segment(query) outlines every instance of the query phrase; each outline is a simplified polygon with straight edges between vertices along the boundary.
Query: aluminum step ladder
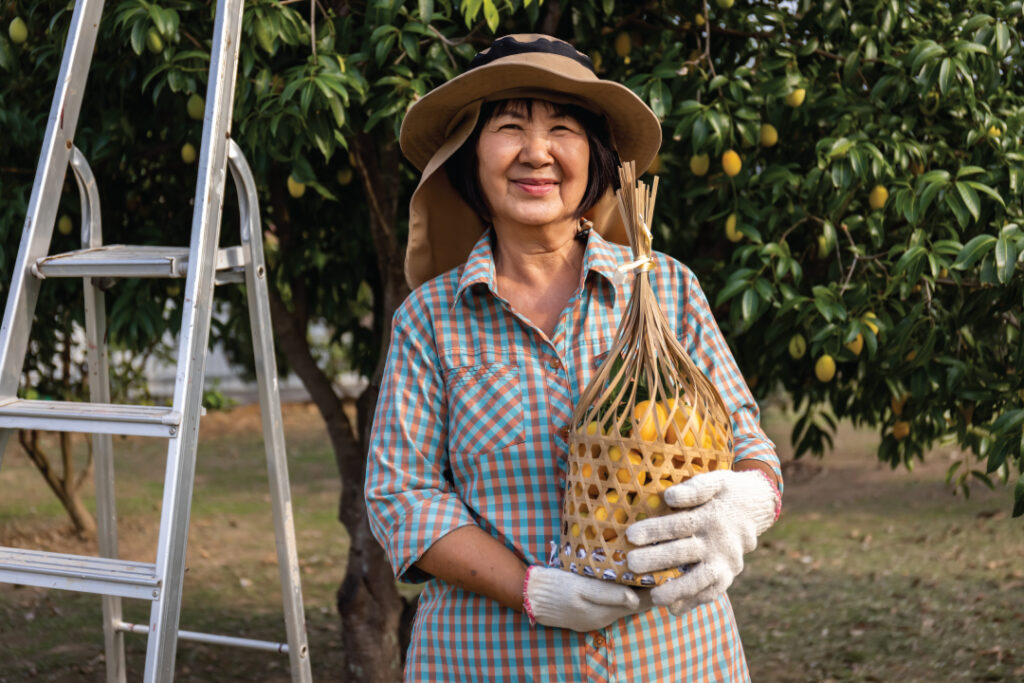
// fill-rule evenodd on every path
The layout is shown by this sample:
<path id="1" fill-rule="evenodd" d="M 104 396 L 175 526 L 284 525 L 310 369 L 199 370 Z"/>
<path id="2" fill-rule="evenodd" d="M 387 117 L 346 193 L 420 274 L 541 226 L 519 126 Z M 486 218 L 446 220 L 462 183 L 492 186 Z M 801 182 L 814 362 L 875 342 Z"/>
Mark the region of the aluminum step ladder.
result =
<path id="1" fill-rule="evenodd" d="M 189 248 L 103 245 L 97 184 L 86 159 L 73 142 L 104 1 L 81 0 L 75 5 L 0 332 L 0 454 L 16 428 L 93 433 L 99 558 L 0 547 L 0 582 L 101 594 L 108 683 L 126 681 L 124 632 L 148 634 L 144 678 L 148 682 L 172 681 L 178 639 L 287 652 L 293 681 L 311 682 L 311 676 L 275 362 L 256 187 L 240 148 L 229 138 L 244 0 L 218 0 Z M 249 305 L 266 450 L 287 643 L 279 643 L 178 630 L 204 378 L 215 284 L 244 281 Z M 125 277 L 185 278 L 184 300 L 173 403 L 168 407 L 111 404 L 109 383 L 103 284 Z M 17 395 L 38 294 L 44 279 L 59 277 L 84 278 L 90 402 L 23 401 Z M 112 442 L 114 434 L 167 438 L 168 444 L 161 518 L 154 563 L 124 561 L 118 557 Z M 82 211 L 82 249 L 65 254 L 48 255 L 62 185 L 69 164 L 77 181 Z M 230 173 L 236 186 L 240 212 L 240 246 L 218 249 L 226 176 Z M 151 601 L 149 624 L 129 624 L 122 620 L 122 597 Z"/>

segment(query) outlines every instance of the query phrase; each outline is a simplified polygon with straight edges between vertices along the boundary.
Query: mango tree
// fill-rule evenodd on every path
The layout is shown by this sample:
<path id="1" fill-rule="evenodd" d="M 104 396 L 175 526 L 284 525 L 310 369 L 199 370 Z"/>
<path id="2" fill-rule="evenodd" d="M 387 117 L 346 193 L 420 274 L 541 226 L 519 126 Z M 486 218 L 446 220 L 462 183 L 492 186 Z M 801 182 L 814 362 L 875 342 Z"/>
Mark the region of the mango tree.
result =
<path id="1" fill-rule="evenodd" d="M 482 0 L 397 2 L 255 2 L 247 3 L 233 133 L 257 172 L 270 262 L 275 333 L 284 364 L 301 377 L 326 421 L 341 480 L 339 516 L 352 542 L 349 564 L 337 598 L 351 679 L 392 680 L 398 677 L 402 634 L 411 610 L 396 592 L 384 554 L 369 535 L 361 493 L 366 443 L 393 311 L 408 292 L 402 273 L 407 201 L 418 176 L 396 147 L 398 126 L 407 107 L 431 88 L 455 76 L 498 33 L 534 31 L 556 34 L 589 55 L 601 76 L 623 82 L 647 100 L 664 123 L 665 145 L 653 171 L 662 176 L 655 244 L 695 269 L 757 397 L 783 393 L 798 415 L 792 435 L 797 454 L 827 452 L 839 418 L 878 429 L 882 461 L 910 466 L 939 441 L 953 441 L 967 454 L 950 469 L 950 482 L 966 491 L 970 480 L 1015 482 L 1014 513 L 1024 513 L 1021 446 L 1024 411 L 1022 312 L 1024 233 L 1021 229 L 1022 131 L 1021 2 L 979 2 L 964 10 L 925 0 L 856 3 L 664 2 Z M 189 117 L 189 101 L 204 92 L 213 11 L 204 1 L 110 2 L 77 142 L 98 172 L 110 238 L 123 242 L 186 241 L 199 122 Z M 10 266 L 69 15 L 65 2 L 6 2 L 0 11 L 11 30 L 0 37 L 0 117 L 8 134 L 0 139 L 0 263 Z M 114 321 L 113 337 L 127 345 L 175 327 L 174 293 L 166 283 L 120 284 L 109 295 L 132 313 Z M 353 364 L 372 379 L 359 401 L 359 427 L 351 430 L 331 378 L 306 335 L 312 322 L 326 321 Z M 215 332 L 242 356 L 245 321 L 236 315 Z M 69 190 L 65 211 L 74 219 L 77 204 Z M 45 308 L 39 320 L 55 321 L 56 308 Z"/>

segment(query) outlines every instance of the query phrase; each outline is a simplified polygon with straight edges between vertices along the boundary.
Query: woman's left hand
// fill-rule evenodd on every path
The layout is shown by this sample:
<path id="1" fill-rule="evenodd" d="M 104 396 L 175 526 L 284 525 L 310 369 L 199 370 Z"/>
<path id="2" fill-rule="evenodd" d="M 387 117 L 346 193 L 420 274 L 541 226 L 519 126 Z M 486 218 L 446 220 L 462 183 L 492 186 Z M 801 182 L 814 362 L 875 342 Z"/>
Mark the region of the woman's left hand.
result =
<path id="1" fill-rule="evenodd" d="M 776 518 L 781 494 L 767 476 L 758 471 L 734 471 L 725 470 L 701 474 L 665 490 L 664 500 L 671 507 L 684 509 L 679 512 L 634 523 L 627 529 L 627 539 L 636 546 L 648 546 L 628 552 L 627 561 L 631 571 L 641 574 L 693 564 L 683 576 L 668 581 L 653 589 L 651 594 L 654 604 L 669 607 L 671 612 L 677 615 L 715 599 L 726 590 L 743 567 L 743 555 L 757 547 L 757 537 L 773 524 Z"/>

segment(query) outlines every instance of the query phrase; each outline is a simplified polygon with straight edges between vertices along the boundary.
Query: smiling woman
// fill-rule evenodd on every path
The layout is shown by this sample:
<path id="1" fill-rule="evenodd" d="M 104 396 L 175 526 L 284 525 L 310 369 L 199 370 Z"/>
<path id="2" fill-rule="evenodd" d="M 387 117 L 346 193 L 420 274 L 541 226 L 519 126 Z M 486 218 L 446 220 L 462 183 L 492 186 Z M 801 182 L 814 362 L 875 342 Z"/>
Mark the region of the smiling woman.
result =
<path id="1" fill-rule="evenodd" d="M 548 188 L 541 181 L 546 179 L 558 182 L 558 178 L 545 178 L 544 170 L 549 162 L 572 164 L 582 156 L 585 189 L 581 196 L 573 198 L 565 203 L 574 208 L 570 219 L 577 219 L 594 207 L 615 180 L 617 161 L 606 122 L 600 117 L 582 107 L 532 99 L 508 99 L 487 103 L 482 106 L 476 128 L 467 140 L 445 165 L 448 178 L 458 193 L 480 216 L 491 220 L 492 209 L 485 199 L 481 182 L 488 182 L 492 173 L 505 175 L 499 164 L 516 165 L 520 168 L 506 170 L 518 175 L 518 183 L 541 185 L 536 194 L 528 188 L 523 188 L 533 196 L 544 196 Z M 505 155 L 515 155 L 514 159 L 505 158 Z"/>
<path id="2" fill-rule="evenodd" d="M 732 473 L 700 493 L 703 509 L 726 510 L 708 522 L 687 524 L 686 550 L 700 570 L 647 591 L 545 566 L 551 542 L 558 537 L 567 469 L 567 427 L 573 408 L 609 346 L 630 299 L 632 283 L 618 278 L 620 265 L 633 260 L 613 192 L 619 158 L 647 169 L 660 147 L 661 123 L 627 87 L 597 78 L 589 59 L 564 42 L 542 35 L 503 37 L 475 57 L 466 73 L 434 89 L 409 109 L 400 133 L 403 152 L 423 173 L 411 202 L 406 274 L 414 291 L 397 312 L 372 431 L 365 487 L 371 530 L 386 549 L 399 580 L 427 583 L 420 597 L 404 674 L 409 681 L 518 680 L 746 680 L 748 673 L 725 590 L 750 544 L 774 510 L 778 457 L 758 425 L 757 409 L 690 270 L 657 252 L 651 281 L 680 342 L 722 394 L 733 421 L 736 469 L 756 468 L 768 475 Z M 656 565 L 671 543 L 631 551 L 641 561 Z"/>

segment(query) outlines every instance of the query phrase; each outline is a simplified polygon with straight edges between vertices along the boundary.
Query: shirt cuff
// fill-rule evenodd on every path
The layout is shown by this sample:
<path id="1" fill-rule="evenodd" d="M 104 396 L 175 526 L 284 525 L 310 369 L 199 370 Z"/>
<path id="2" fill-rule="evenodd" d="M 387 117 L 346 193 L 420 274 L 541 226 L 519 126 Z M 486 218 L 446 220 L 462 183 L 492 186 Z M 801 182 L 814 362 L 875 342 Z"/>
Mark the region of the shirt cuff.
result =
<path id="1" fill-rule="evenodd" d="M 431 575 L 414 565 L 437 540 L 458 528 L 477 524 L 472 516 L 458 497 L 450 494 L 441 494 L 435 497 L 417 502 L 410 513 L 392 531 L 387 547 L 387 552 L 397 580 L 408 583 L 422 583 L 431 579 Z"/>

